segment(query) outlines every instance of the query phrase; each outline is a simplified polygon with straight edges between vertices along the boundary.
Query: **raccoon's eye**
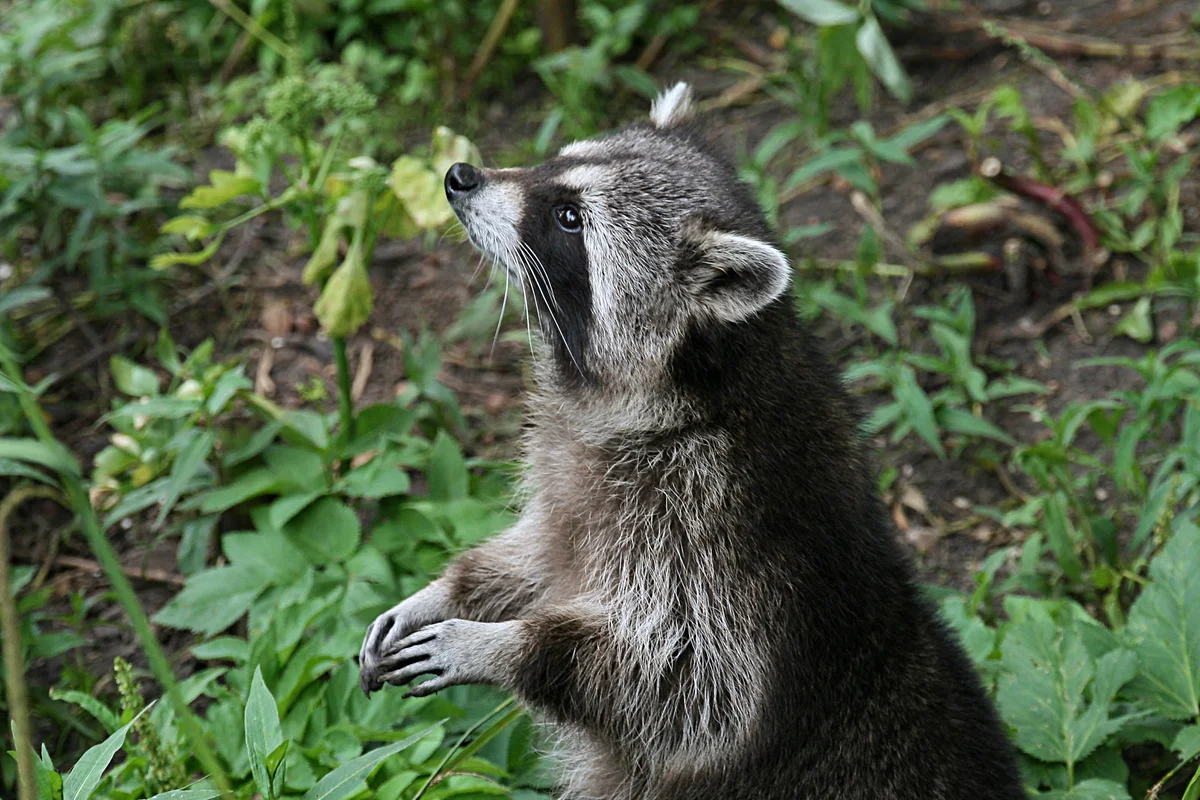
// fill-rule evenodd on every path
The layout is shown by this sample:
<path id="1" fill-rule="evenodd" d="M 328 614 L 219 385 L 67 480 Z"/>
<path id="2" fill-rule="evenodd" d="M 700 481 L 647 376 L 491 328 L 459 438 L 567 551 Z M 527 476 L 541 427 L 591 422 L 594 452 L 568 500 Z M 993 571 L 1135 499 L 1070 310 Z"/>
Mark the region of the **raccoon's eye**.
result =
<path id="1" fill-rule="evenodd" d="M 568 233 L 577 233 L 581 231 L 582 227 L 582 216 L 579 210 L 575 205 L 569 204 L 565 204 L 554 207 L 552 212 L 555 220 L 559 227 L 564 231 Z"/>

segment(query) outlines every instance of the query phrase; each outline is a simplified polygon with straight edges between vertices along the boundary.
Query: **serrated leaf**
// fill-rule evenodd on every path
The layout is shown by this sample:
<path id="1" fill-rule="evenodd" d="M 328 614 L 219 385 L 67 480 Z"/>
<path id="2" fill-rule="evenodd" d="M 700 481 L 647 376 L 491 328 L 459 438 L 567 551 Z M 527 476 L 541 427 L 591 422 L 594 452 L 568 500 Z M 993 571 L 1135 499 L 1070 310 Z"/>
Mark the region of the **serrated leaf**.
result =
<path id="1" fill-rule="evenodd" d="M 63 800 L 87 800 L 102 780 L 105 770 L 118 750 L 122 747 L 129 729 L 145 710 L 144 708 L 133 720 L 110 735 L 107 739 L 87 750 L 63 780 Z"/>
<path id="2" fill-rule="evenodd" d="M 355 512 L 336 498 L 326 496 L 317 500 L 302 511 L 285 526 L 284 533 L 314 564 L 324 565 L 343 561 L 354 553 L 361 539 L 361 526 Z"/>
<path id="3" fill-rule="evenodd" d="M 1194 718 L 1200 713 L 1200 579 L 1200 529 L 1193 524 L 1181 525 L 1161 552 L 1152 562 L 1149 569 L 1151 581 L 1131 607 L 1126 633 L 1140 661 L 1139 675 L 1130 690 L 1169 718 L 1180 720 Z"/>
<path id="4" fill-rule="evenodd" d="M 244 716 L 246 747 L 252 774 L 261 794 L 265 799 L 275 797 L 266 763 L 267 757 L 283 743 L 283 736 L 276 702 L 263 680 L 260 667 L 256 666 Z"/>
<path id="5" fill-rule="evenodd" d="M 833 0 L 779 0 L 779 4 L 787 10 L 814 25 L 825 27 L 838 25 L 851 24 L 858 21 L 860 16 L 857 10 L 840 2 Z"/>
<path id="6" fill-rule="evenodd" d="M 75 704 L 89 713 L 111 734 L 118 730 L 121 726 L 118 716 L 94 696 L 75 690 L 62 691 L 52 686 L 49 691 L 51 699 Z"/>
<path id="7" fill-rule="evenodd" d="M 417 743 L 438 725 L 433 726 L 393 744 L 366 753 L 339 766 L 324 777 L 303 796 L 302 800 L 343 800 L 357 792 L 360 785 L 381 762 L 395 754 Z"/>
<path id="8" fill-rule="evenodd" d="M 1200 724 L 1194 724 L 1180 730 L 1170 748 L 1178 753 L 1181 762 L 1186 762 L 1200 755 Z"/>
<path id="9" fill-rule="evenodd" d="M 210 185 L 198 187 L 180 201 L 179 205 L 180 209 L 208 209 L 223 205 L 243 195 L 259 194 L 262 190 L 259 182 L 251 177 L 224 170 L 212 170 L 209 175 Z"/>
<path id="10" fill-rule="evenodd" d="M 269 574 L 256 565 L 243 564 L 209 569 L 190 577 L 181 592 L 171 599 L 154 617 L 155 623 L 191 630 L 210 637 L 226 629 L 246 613 L 257 596 L 270 585 Z"/>
<path id="11" fill-rule="evenodd" d="M 461 450 L 453 438 L 443 430 L 438 433 L 431 451 L 426 469 L 430 498 L 439 501 L 455 500 L 465 497 L 468 491 L 469 477 Z"/>
<path id="12" fill-rule="evenodd" d="M 1109 706 L 1119 689 L 1132 678 L 1136 670 L 1136 658 L 1128 650 L 1113 650 L 1094 662 L 1074 619 L 1050 619 L 1040 615 L 1032 615 L 1010 626 L 1002 647 L 1002 673 L 998 683 L 997 700 L 1006 722 L 1015 729 L 1014 741 L 1023 752 L 1042 761 L 1072 765 L 1081 761 L 1121 727 L 1130 717 L 1110 718 Z M 1091 700 L 1084 693 L 1090 687 Z"/>

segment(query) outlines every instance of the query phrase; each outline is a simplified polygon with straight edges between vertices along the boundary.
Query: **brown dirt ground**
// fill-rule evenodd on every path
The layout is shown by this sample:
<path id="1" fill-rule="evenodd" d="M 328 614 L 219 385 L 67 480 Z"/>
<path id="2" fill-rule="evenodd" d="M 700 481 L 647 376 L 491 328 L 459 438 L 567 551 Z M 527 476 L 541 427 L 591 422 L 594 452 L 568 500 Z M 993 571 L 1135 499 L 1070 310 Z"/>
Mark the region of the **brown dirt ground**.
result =
<path id="1" fill-rule="evenodd" d="M 298 402 L 295 386 L 317 375 L 334 391 L 331 349 L 310 315 L 314 293 L 299 282 L 303 257 L 288 254 L 289 232 L 276 224 L 263 224 L 225 246 L 215 268 L 238 260 L 237 283 L 224 293 L 210 292 L 171 315 L 171 332 L 187 348 L 212 335 L 223 354 L 243 354 L 249 376 L 269 379 L 273 399 L 286 405 Z M 352 370 L 362 369 L 369 349 L 371 363 L 361 403 L 392 398 L 406 381 L 397 332 L 445 331 L 484 286 L 486 271 L 475 276 L 477 258 L 467 246 L 444 239 L 428 250 L 419 243 L 385 243 L 371 268 L 377 303 L 370 324 L 351 344 Z M 1020 373 L 1056 387 L 1044 403 L 1052 411 L 1125 385 L 1128 375 L 1116 369 L 1091 370 L 1085 377 L 1071 364 L 1091 356 L 1139 353 L 1144 348 L 1109 333 L 1116 318 L 1105 309 L 1083 315 L 1088 339 L 1068 320 L 1049 329 L 1039 341 L 1009 336 L 1022 319 L 1038 319 L 1068 297 L 1077 284 L 1045 291 L 1029 303 L 1012 304 L 998 275 L 968 279 L 976 295 L 979 354 L 1016 362 Z M 880 463 L 901 469 L 897 492 L 907 486 L 924 497 L 927 513 L 907 511 L 909 540 L 926 579 L 963 588 L 988 552 L 1012 541 L 1012 533 L 970 522 L 969 505 L 998 503 L 1009 495 L 995 474 L 969 459 L 940 461 L 926 447 L 911 440 L 894 447 L 881 442 Z M 884 98 L 870 117 L 877 131 L 888 131 L 922 108 L 1006 83 L 1018 87 L 1034 115 L 1070 120 L 1070 97 L 1046 75 L 1020 61 L 1012 51 L 993 47 L 950 61 L 927 57 L 933 43 L 916 31 L 904 36 L 899 50 L 907 56 L 916 92 L 908 109 Z M 489 335 L 460 339 L 445 350 L 442 380 L 456 392 L 474 432 L 469 449 L 488 456 L 515 457 L 525 344 L 502 337 L 491 352 Z M 981 11 L 1035 21 L 1061 33 L 1086 34 L 1122 41 L 1184 30 L 1195 3 L 1078 0 L 1052 3 L 993 0 L 979 4 Z M 891 228 L 903 232 L 926 213 L 925 199 L 936 185 L 970 174 L 958 128 L 949 125 L 916 155 L 919 169 L 887 168 L 882 176 L 883 211 Z M 99 573 L 61 557 L 90 558 L 81 536 L 70 536 L 57 550 L 49 544 L 69 521 L 50 505 L 30 505 L 14 527 L 17 563 L 51 563 L 48 575 L 62 601 L 74 590 L 95 596 L 104 585 Z M 87 464 L 104 442 L 96 399 L 113 396 L 104 355 L 80 367 L 48 397 L 53 424 Z M 836 223 L 833 232 L 805 243 L 804 254 L 829 259 L 852 257 L 864 223 L 849 204 L 849 192 L 835 183 L 799 196 L 783 210 L 786 224 Z M 74 664 L 94 674 L 108 674 L 113 655 L 134 656 L 136 650 L 116 605 L 100 597 L 86 633 L 92 645 L 45 670 L 45 684 L 58 669 Z M 1156 60 L 1057 58 L 1077 83 L 1100 90 L 1128 76 L 1146 78 L 1189 66 Z M 757 95 L 754 104 L 724 110 L 719 116 L 728 138 L 751 147 L 789 112 Z M 174 568 L 173 542 L 158 541 L 136 524 L 110 533 L 130 569 L 156 568 L 170 575 Z M 71 335 L 32 368 L 32 378 L 87 357 L 90 344 Z M 709 98 L 734 81 L 727 75 L 674 68 L 668 60 L 658 71 L 663 81 L 687 77 Z M 844 363 L 863 338 L 863 332 L 832 323 L 821 323 L 835 357 Z M 149 611 L 159 608 L 176 588 L 170 580 L 139 580 L 136 584 Z M 918 279 L 908 293 L 909 304 L 935 299 L 954 285 L 953 279 Z M 514 140 L 502 122 L 480 141 L 486 155 Z M 993 420 L 1018 436 L 1033 430 L 1026 415 L 1008 414 Z M 195 298 L 209 281 L 198 275 L 181 281 L 178 298 Z M 1002 140 L 994 154 L 1021 164 L 1012 140 Z M 745 35 L 763 48 L 770 30 L 752 23 Z M 103 332 L 106 342 L 131 334 L 153 334 L 131 326 Z M 137 358 L 152 339 L 134 337 L 124 352 Z M 1182 312 L 1160 303 L 1160 315 L 1177 319 Z M 283 327 L 278 339 L 268 332 L 267 317 Z M 964 526 L 963 532 L 938 536 L 940 528 Z M 518 117 L 513 126 L 527 132 L 531 120 Z M 183 645 L 187 637 L 169 637 L 168 644 Z M 850 103 L 839 113 L 854 114 Z M 1111 277 L 1111 266 L 1097 280 Z"/>

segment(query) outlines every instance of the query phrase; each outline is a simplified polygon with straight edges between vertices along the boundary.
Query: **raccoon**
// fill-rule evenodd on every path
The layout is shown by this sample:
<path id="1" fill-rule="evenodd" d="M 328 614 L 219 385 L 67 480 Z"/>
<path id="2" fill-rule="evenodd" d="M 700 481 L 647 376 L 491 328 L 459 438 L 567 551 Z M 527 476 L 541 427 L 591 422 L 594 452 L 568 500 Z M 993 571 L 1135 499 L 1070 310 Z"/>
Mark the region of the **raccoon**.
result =
<path id="1" fill-rule="evenodd" d="M 366 633 L 359 660 L 364 692 L 430 675 L 407 692 L 421 697 L 456 684 L 486 683 L 513 692 L 548 730 L 565 800 L 1015 799 L 1024 797 L 1013 752 L 970 661 L 923 598 L 876 490 L 852 405 L 832 365 L 789 301 L 790 269 L 752 195 L 694 118 L 689 87 L 680 83 L 655 100 L 649 119 L 602 138 L 570 144 L 539 167 L 491 170 L 456 163 L 445 176 L 446 195 L 472 242 L 521 286 L 537 325 L 523 514 L 510 530 L 456 558 L 441 578 L 377 618 Z"/>

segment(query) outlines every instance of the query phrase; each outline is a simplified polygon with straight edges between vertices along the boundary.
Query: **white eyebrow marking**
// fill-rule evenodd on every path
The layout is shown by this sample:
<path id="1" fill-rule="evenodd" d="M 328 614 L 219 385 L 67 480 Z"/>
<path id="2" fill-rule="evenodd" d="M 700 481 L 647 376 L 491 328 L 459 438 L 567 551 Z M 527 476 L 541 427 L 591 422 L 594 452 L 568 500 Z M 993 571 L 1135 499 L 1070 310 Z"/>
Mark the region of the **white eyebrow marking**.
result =
<path id="1" fill-rule="evenodd" d="M 612 172 L 610 168 L 604 165 L 589 164 L 574 167 L 563 172 L 558 178 L 558 182 L 567 187 L 584 193 L 589 189 L 604 185 L 608 180 Z"/>

